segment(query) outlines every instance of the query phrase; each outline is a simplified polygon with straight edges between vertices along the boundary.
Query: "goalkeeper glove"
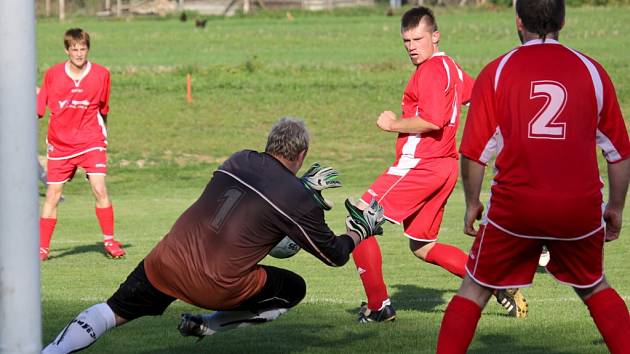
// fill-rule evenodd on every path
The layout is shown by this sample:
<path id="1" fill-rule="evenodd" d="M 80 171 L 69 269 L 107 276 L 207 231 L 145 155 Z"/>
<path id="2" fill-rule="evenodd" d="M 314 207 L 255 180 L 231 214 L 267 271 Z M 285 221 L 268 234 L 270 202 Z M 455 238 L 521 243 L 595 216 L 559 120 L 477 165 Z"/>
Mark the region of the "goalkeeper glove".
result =
<path id="1" fill-rule="evenodd" d="M 332 202 L 324 198 L 321 191 L 328 188 L 336 188 L 341 187 L 341 183 L 338 179 L 339 173 L 334 169 L 330 167 L 323 167 L 318 163 L 314 163 L 304 174 L 300 179 L 305 187 L 310 191 L 315 199 L 324 210 L 330 210 L 334 206 Z"/>
<path id="2" fill-rule="evenodd" d="M 385 222 L 383 207 L 377 203 L 375 199 L 372 199 L 369 205 L 366 209 L 362 210 L 356 207 L 350 199 L 345 199 L 345 206 L 349 213 L 349 215 L 346 219 L 346 225 L 348 230 L 356 232 L 360 237 L 361 241 L 373 235 L 382 235 L 383 230 L 381 225 Z"/>

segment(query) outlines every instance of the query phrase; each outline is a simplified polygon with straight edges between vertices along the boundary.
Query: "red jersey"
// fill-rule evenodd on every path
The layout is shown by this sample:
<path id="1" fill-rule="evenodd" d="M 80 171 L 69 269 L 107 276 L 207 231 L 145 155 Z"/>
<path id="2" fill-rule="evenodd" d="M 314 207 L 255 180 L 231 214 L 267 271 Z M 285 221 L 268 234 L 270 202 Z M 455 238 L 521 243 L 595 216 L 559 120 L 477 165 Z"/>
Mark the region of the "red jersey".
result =
<path id="1" fill-rule="evenodd" d="M 578 239 L 592 235 L 602 228 L 603 183 L 599 175 L 595 145 L 600 145 L 609 164 L 630 157 L 630 142 L 612 82 L 604 69 L 594 60 L 553 40 L 547 39 L 544 43 L 540 40 L 531 41 L 498 58 L 486 66 L 477 78 L 462 140 L 461 153 L 468 158 L 486 164 L 496 154 L 495 173 L 490 200 L 485 221 L 515 236 L 551 239 Z"/>
<path id="2" fill-rule="evenodd" d="M 421 159 L 439 158 L 448 157 L 457 158 L 456 136 L 462 104 L 470 101 L 473 80 L 453 59 L 440 52 L 435 54 L 417 67 L 410 79 L 403 95 L 402 104 L 402 119 L 413 119 L 417 117 L 434 124 L 441 128 L 435 131 L 419 134 L 399 133 L 396 144 L 396 162 L 386 173 L 396 175 L 403 175 L 409 170 L 417 166 Z"/>
<path id="3" fill-rule="evenodd" d="M 107 115 L 109 110 L 110 76 L 109 71 L 104 67 L 88 61 L 86 69 L 81 78 L 74 80 L 69 74 L 66 62 L 55 65 L 46 72 L 37 99 L 37 113 L 40 118 L 44 115 L 47 107 L 51 112 L 49 122 L 47 141 L 49 159 L 67 159 L 95 149 L 105 149 L 107 145 L 106 137 L 107 133 L 102 116 Z"/>

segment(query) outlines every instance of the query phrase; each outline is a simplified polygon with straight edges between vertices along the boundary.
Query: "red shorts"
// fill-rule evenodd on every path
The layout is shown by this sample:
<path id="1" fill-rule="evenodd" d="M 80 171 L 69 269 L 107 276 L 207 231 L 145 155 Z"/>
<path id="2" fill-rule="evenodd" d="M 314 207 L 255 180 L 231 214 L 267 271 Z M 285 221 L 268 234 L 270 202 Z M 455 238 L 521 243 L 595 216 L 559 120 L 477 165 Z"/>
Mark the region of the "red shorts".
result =
<path id="1" fill-rule="evenodd" d="M 383 206 L 385 217 L 391 221 L 403 225 L 405 235 L 411 239 L 421 241 L 436 241 L 442 219 L 445 205 L 456 184 L 458 173 L 457 159 L 452 158 L 423 160 L 413 169 L 409 169 L 403 176 L 390 174 L 386 171 L 378 177 L 368 190 L 361 198 L 362 202 L 369 203 L 373 197 Z"/>
<path id="2" fill-rule="evenodd" d="M 577 240 L 557 240 L 526 238 L 514 236 L 489 223 L 481 226 L 470 251 L 466 267 L 467 272 L 478 284 L 492 288 L 519 288 L 531 285 L 536 270 L 543 245 L 547 246 L 550 253 L 551 259 L 545 269 L 558 281 L 579 288 L 586 288 L 594 286 L 603 279 L 603 252 L 605 232 L 604 228 L 588 237 Z"/>
<path id="3" fill-rule="evenodd" d="M 107 154 L 105 149 L 98 149 L 96 150 L 92 150 L 77 156 L 66 159 L 54 160 L 48 159 L 47 166 L 47 174 L 48 184 L 62 184 L 72 179 L 78 167 L 80 167 L 85 170 L 87 175 L 106 175 L 107 169 Z"/>

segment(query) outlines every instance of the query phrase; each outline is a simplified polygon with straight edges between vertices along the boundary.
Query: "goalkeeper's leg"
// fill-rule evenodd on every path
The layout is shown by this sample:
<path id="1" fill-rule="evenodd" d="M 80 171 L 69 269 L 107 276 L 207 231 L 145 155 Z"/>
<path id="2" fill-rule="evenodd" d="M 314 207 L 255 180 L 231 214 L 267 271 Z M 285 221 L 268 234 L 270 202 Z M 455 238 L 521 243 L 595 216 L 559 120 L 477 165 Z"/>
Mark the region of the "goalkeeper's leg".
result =
<path id="1" fill-rule="evenodd" d="M 302 277 L 290 271 L 270 266 L 263 266 L 267 274 L 267 280 L 261 291 L 237 307 L 228 311 L 218 311 L 211 314 L 182 314 L 178 329 L 183 336 L 195 336 L 201 339 L 205 336 L 213 335 L 215 333 L 269 322 L 276 319 L 298 304 L 304 298 L 306 291 L 306 285 Z"/>
<path id="2" fill-rule="evenodd" d="M 151 316 L 160 315 L 176 299 L 161 292 L 150 283 L 144 270 L 144 265 L 141 261 L 115 293 L 104 303 L 95 305 L 78 314 L 41 353 L 53 354 L 77 352 L 91 345 L 108 330 L 114 327 L 143 316 Z"/>
<path id="3" fill-rule="evenodd" d="M 91 345 L 108 330 L 117 325 L 117 319 L 111 308 L 106 303 L 100 303 L 89 308 L 79 314 L 60 332 L 53 342 L 44 348 L 41 354 L 64 354 L 79 351 Z M 120 319 L 121 325 L 125 321 Z"/>

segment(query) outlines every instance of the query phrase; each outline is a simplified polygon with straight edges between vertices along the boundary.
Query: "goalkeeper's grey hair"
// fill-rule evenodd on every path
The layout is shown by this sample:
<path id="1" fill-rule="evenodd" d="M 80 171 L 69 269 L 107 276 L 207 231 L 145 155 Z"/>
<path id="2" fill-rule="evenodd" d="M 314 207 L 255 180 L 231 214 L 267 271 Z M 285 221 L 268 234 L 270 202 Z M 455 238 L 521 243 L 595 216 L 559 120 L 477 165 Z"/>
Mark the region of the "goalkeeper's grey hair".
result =
<path id="1" fill-rule="evenodd" d="M 279 156 L 291 161 L 297 160 L 299 153 L 308 149 L 309 145 L 309 134 L 304 122 L 300 119 L 289 117 L 283 117 L 273 126 L 268 136 L 265 152 L 270 154 Z"/>

